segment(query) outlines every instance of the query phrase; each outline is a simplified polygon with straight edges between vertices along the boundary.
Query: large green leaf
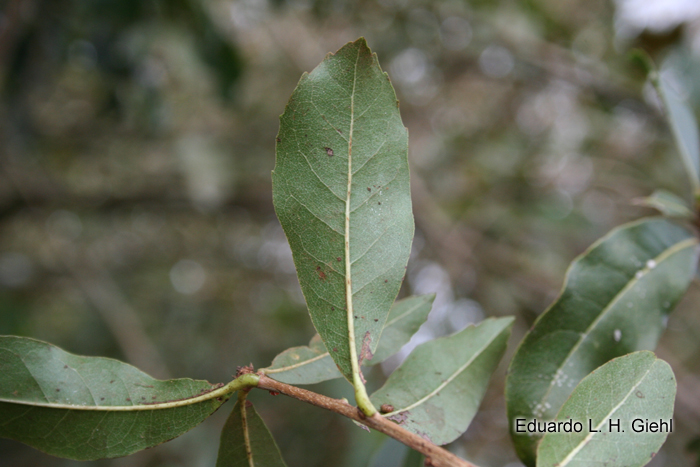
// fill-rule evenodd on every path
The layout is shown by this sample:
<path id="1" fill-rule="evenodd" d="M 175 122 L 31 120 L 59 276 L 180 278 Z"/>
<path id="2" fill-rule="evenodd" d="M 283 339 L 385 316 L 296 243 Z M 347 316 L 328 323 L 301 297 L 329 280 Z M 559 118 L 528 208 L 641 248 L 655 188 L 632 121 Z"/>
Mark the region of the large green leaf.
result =
<path id="1" fill-rule="evenodd" d="M 341 375 L 318 335 L 312 338 L 308 346 L 301 346 L 288 349 L 275 357 L 270 367 L 259 370 L 279 381 L 289 384 L 312 384 L 339 377 Z M 406 298 L 398 301 L 393 305 L 379 343 L 372 359 L 362 361 L 366 365 L 379 363 L 395 353 L 408 341 L 426 319 L 435 296 L 433 294 Z"/>
<path id="2" fill-rule="evenodd" d="M 667 363 L 655 357 L 652 352 L 642 351 L 612 360 L 593 372 L 581 381 L 557 415 L 556 421 L 579 421 L 581 431 L 546 433 L 538 449 L 537 467 L 591 466 L 596 465 L 611 467 L 640 467 L 646 465 L 661 447 L 672 428 L 672 419 L 676 388 L 676 383 L 673 372 Z"/>
<path id="3" fill-rule="evenodd" d="M 488 319 L 476 326 L 470 326 L 453 335 L 429 341 L 416 347 L 401 366 L 390 376 L 385 384 L 371 396 L 372 403 L 389 411 L 385 416 L 407 429 L 439 445 L 451 442 L 466 430 L 476 412 L 486 390 L 490 377 L 504 353 L 514 318 Z"/>
<path id="4" fill-rule="evenodd" d="M 528 465 L 534 465 L 536 448 L 540 437 L 515 433 L 512 423 L 515 418 L 534 418 L 552 420 L 574 388 L 587 374 L 611 359 L 634 351 L 654 349 L 665 326 L 667 315 L 683 295 L 692 279 L 697 261 L 698 241 L 684 228 L 664 219 L 652 218 L 624 225 L 609 233 L 573 262 L 567 274 L 563 291 L 553 305 L 539 317 L 533 328 L 523 340 L 511 364 L 506 384 L 507 406 L 512 435 L 518 455 Z"/>
<path id="5" fill-rule="evenodd" d="M 358 376 L 353 377 L 353 367 L 375 350 L 388 315 L 400 287 L 409 255 L 414 228 L 411 205 L 407 156 L 407 131 L 402 124 L 395 94 L 388 77 L 382 70 L 363 38 L 331 54 L 309 74 L 303 75 L 281 118 L 276 150 L 276 163 L 273 175 L 273 200 L 277 214 L 290 244 L 299 280 L 313 323 L 342 374 L 351 381 L 357 382 Z"/>
<path id="6" fill-rule="evenodd" d="M 287 467 L 275 442 L 264 422 L 258 414 L 250 401 L 239 397 L 222 431 L 218 456 L 216 467 Z"/>
<path id="7" fill-rule="evenodd" d="M 700 193 L 700 139 L 697 122 L 692 110 L 667 81 L 663 76 L 656 77 L 654 73 L 653 80 L 666 107 L 666 115 L 692 186 L 696 195 Z"/>
<path id="8" fill-rule="evenodd" d="M 31 339 L 11 336 L 0 336 L 0 436 L 17 440 L 55 456 L 83 460 L 123 456 L 164 442 L 183 434 L 211 415 L 230 396 L 216 393 L 217 385 L 189 379 L 159 381 L 129 365 L 107 358 L 75 356 L 47 343 Z"/>

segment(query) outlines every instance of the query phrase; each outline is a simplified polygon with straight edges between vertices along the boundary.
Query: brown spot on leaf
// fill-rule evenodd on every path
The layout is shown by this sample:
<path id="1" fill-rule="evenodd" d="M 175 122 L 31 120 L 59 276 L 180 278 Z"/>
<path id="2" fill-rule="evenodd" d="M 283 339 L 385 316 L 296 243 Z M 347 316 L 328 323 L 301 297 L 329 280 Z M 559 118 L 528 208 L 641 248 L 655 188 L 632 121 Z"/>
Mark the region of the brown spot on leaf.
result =
<path id="1" fill-rule="evenodd" d="M 388 279 L 387 281 L 385 278 L 384 283 L 388 283 Z"/>
<path id="2" fill-rule="evenodd" d="M 373 354 L 370 348 L 371 340 L 371 335 L 369 331 L 367 331 L 364 336 L 363 339 L 361 351 L 359 358 L 359 364 L 362 365 L 363 360 L 370 360 L 373 358 Z"/>
<path id="3" fill-rule="evenodd" d="M 381 205 L 381 202 L 378 202 L 378 205 Z"/>
<path id="4" fill-rule="evenodd" d="M 370 192 L 371 192 L 371 188 L 369 187 L 367 187 L 367 191 Z"/>
<path id="5" fill-rule="evenodd" d="M 320 266 L 317 266 L 316 269 L 317 272 L 320 280 L 325 281 L 327 277 L 325 273 L 322 270 Z"/>
<path id="6" fill-rule="evenodd" d="M 378 319 L 374 319 L 374 322 L 378 322 L 379 320 Z"/>
<path id="7" fill-rule="evenodd" d="M 103 401 L 106 399 L 103 397 L 101 397 L 100 400 Z"/>
<path id="8" fill-rule="evenodd" d="M 60 392 L 60 389 L 58 388 L 56 388 L 56 392 Z"/>
<path id="9" fill-rule="evenodd" d="M 331 309 L 331 311 L 335 311 L 335 307 L 332 306 Z"/>
<path id="10" fill-rule="evenodd" d="M 277 391 L 270 390 L 270 392 L 269 390 L 270 395 L 275 396 L 279 395 L 280 393 Z"/>
<path id="11" fill-rule="evenodd" d="M 64 365 L 64 369 L 67 369 L 68 367 L 68 365 Z"/>
<path id="12" fill-rule="evenodd" d="M 334 156 L 334 152 L 332 148 L 328 147 L 324 147 L 325 150 L 328 156 L 330 157 Z"/>
<path id="13" fill-rule="evenodd" d="M 382 404 L 380 407 L 380 412 L 386 414 L 394 411 L 394 406 L 390 404 Z"/>
<path id="14" fill-rule="evenodd" d="M 390 416 L 386 418 L 393 421 L 394 421 L 400 425 L 405 423 L 407 421 L 409 412 L 403 411 L 405 412 L 400 412 Z"/>
<path id="15" fill-rule="evenodd" d="M 635 393 L 636 397 L 641 398 L 639 399 L 644 399 L 645 397 L 645 395 L 639 390 L 638 389 Z"/>
<path id="16" fill-rule="evenodd" d="M 131 401 L 131 398 L 126 398 L 126 401 Z"/>
<path id="17" fill-rule="evenodd" d="M 337 346 L 336 348 L 335 346 L 332 350 L 335 352 L 338 352 Z"/>
<path id="18" fill-rule="evenodd" d="M 278 136 L 278 138 L 276 138 L 276 142 L 279 143 L 281 142 L 281 140 Z"/>
<path id="19" fill-rule="evenodd" d="M 340 261 L 341 263 L 342 259 L 341 257 L 337 257 L 336 259 L 339 263 Z"/>

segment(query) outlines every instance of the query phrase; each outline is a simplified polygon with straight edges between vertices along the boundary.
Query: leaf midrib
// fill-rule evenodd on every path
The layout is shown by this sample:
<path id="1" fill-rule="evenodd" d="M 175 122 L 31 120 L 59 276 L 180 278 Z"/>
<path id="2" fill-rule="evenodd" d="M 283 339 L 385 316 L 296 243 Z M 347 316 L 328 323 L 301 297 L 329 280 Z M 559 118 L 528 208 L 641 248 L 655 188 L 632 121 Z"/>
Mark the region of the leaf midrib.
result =
<path id="1" fill-rule="evenodd" d="M 196 404 L 220 397 L 231 393 L 231 389 L 224 386 L 222 387 L 195 397 L 160 403 L 131 405 L 127 406 L 89 405 L 63 404 L 56 404 L 45 402 L 33 402 L 31 401 L 0 398 L 0 403 L 5 403 L 44 408 L 72 410 L 115 412 L 144 411 L 168 409 Z"/>
<path id="2" fill-rule="evenodd" d="M 355 60 L 353 76 L 353 85 L 350 97 L 350 126 L 348 138 L 347 181 L 347 191 L 345 203 L 344 244 L 345 269 L 346 315 L 348 330 L 349 349 L 351 362 L 352 380 L 356 390 L 361 384 L 358 377 L 360 373 L 355 340 L 352 280 L 352 264 L 350 256 L 350 222 L 351 206 L 352 184 L 352 154 L 354 130 L 354 101 L 356 89 L 357 71 L 361 48 L 358 47 L 357 55 Z"/>
<path id="3" fill-rule="evenodd" d="M 260 369 L 266 374 L 272 374 L 284 372 L 293 370 L 312 363 L 322 359 L 326 357 L 330 357 L 329 351 L 328 353 L 327 351 L 323 353 L 309 359 L 298 363 L 287 366 L 274 369 Z"/>
<path id="4" fill-rule="evenodd" d="M 239 404 L 241 404 L 240 411 L 241 409 L 241 422 L 243 433 L 244 441 L 245 445 L 246 455 L 248 462 L 249 467 L 255 467 L 255 465 L 253 457 L 252 446 L 250 441 L 250 437 L 248 429 L 246 400 L 245 397 L 239 397 Z"/>
<path id="5" fill-rule="evenodd" d="M 555 375 L 564 368 L 566 364 L 593 330 L 619 300 L 626 295 L 629 290 L 645 276 L 637 277 L 636 273 L 627 284 L 622 288 L 602 311 L 598 317 L 591 324 L 581 336 L 575 345 L 562 362 L 562 363 L 553 374 Z M 659 255 L 653 259 L 658 264 L 654 267 L 657 268 L 666 260 L 671 256 L 698 241 L 694 238 L 690 238 L 676 244 L 672 247 L 665 250 Z M 557 379 L 553 377 L 550 382 L 547 391 L 544 396 L 540 399 L 540 403 L 545 402 L 549 397 Z"/>

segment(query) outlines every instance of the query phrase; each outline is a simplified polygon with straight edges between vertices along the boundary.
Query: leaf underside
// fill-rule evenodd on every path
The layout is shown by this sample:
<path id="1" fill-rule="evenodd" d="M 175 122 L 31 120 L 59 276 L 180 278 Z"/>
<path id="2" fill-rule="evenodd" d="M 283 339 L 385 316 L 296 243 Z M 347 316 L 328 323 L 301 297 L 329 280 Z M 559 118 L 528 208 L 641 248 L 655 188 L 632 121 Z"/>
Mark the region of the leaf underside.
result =
<path id="1" fill-rule="evenodd" d="M 384 386 L 371 395 L 371 401 L 375 406 L 392 405 L 394 410 L 385 416 L 407 429 L 439 445 L 449 443 L 466 431 L 481 402 L 491 376 L 504 353 L 514 318 L 487 319 L 476 326 L 470 326 L 455 334 L 427 342 L 416 347 L 400 367 L 391 374 Z"/>
<path id="2" fill-rule="evenodd" d="M 216 467 L 287 467 L 272 436 L 262 419 L 258 414 L 251 402 L 238 399 L 222 431 L 218 456 Z"/>
<path id="3" fill-rule="evenodd" d="M 17 440 L 55 456 L 79 460 L 88 460 L 124 456 L 172 439 L 190 430 L 212 414 L 226 400 L 213 398 L 181 407 L 161 408 L 163 404 L 201 396 L 217 388 L 208 382 L 185 379 L 161 381 L 153 378 L 130 365 L 108 358 L 75 356 L 47 343 L 32 339 L 12 336 L 0 336 L 0 436 Z"/>
<path id="4" fill-rule="evenodd" d="M 668 434 L 664 431 L 656 432 L 646 428 L 640 431 L 640 424 L 634 421 L 668 422 L 672 419 L 676 388 L 676 382 L 670 366 L 646 350 L 613 359 L 583 379 L 563 406 L 556 419 L 560 421 L 580 421 L 584 429 L 579 433 L 554 432 L 546 434 L 539 445 L 537 461 L 537 467 L 559 467 L 593 465 L 602 465 L 610 467 L 640 467 L 647 464 L 663 444 Z M 589 431 L 589 427 L 599 431 Z"/>
<path id="5" fill-rule="evenodd" d="M 693 276 L 698 256 L 697 240 L 684 228 L 664 219 L 652 218 L 624 225 L 609 233 L 573 262 L 567 274 L 564 289 L 559 297 L 539 319 L 523 340 L 512 361 L 506 383 L 506 401 L 512 436 L 518 455 L 526 465 L 535 466 L 536 447 L 541 437 L 514 433 L 512 420 L 520 418 L 552 420 L 576 385 L 588 374 L 611 359 L 635 351 L 655 348 L 668 314 L 685 292 Z"/>
<path id="6" fill-rule="evenodd" d="M 340 377 L 341 375 L 318 335 L 316 335 L 307 346 L 294 347 L 286 350 L 275 357 L 270 367 L 261 370 L 267 375 L 279 381 L 289 384 L 313 384 Z M 406 344 L 426 319 L 430 311 L 435 294 L 404 298 L 393 305 L 379 343 L 372 359 L 363 361 L 364 365 L 373 365 L 381 362 L 398 351 L 402 346 Z"/>
<path id="7" fill-rule="evenodd" d="M 382 71 L 364 39 L 360 39 L 331 54 L 309 74 L 303 75 L 281 118 L 276 148 L 276 164 L 273 173 L 273 199 L 276 212 L 290 244 L 299 280 L 313 323 L 343 375 L 352 382 L 351 344 L 358 357 L 375 351 L 383 327 L 400 287 L 409 255 L 414 228 L 410 196 L 407 154 L 407 131 L 402 124 L 395 94 L 387 75 Z M 348 280 L 352 293 L 345 294 Z"/>

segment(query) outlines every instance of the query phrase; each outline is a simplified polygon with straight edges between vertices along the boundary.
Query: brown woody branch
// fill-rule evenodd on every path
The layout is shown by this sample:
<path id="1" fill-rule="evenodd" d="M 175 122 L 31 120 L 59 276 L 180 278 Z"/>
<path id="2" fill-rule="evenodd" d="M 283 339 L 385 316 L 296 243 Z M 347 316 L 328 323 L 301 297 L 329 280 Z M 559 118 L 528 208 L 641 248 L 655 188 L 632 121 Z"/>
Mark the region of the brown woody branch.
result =
<path id="1" fill-rule="evenodd" d="M 257 387 L 286 395 L 310 404 L 338 413 L 385 434 L 399 441 L 426 456 L 426 465 L 436 467 L 478 467 L 473 464 L 458 457 L 450 452 L 415 434 L 408 431 L 399 425 L 377 414 L 367 418 L 358 408 L 351 405 L 346 401 L 331 398 L 300 388 L 276 381 L 262 374 L 258 374 L 259 380 Z"/>

